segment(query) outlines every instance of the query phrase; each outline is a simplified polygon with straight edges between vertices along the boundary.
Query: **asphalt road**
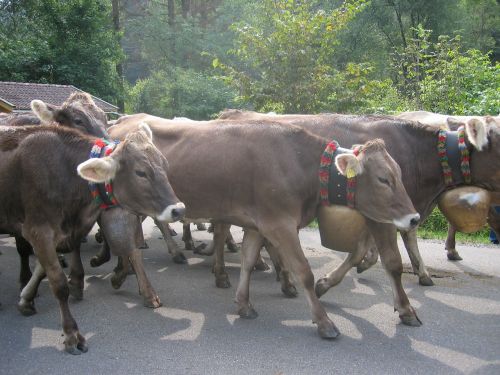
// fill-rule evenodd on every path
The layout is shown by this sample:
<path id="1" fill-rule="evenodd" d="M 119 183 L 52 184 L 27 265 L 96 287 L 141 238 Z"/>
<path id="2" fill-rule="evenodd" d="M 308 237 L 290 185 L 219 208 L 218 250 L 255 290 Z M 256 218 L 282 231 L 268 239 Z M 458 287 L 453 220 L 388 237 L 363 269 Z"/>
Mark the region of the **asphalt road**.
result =
<path id="1" fill-rule="evenodd" d="M 322 303 L 343 334 L 335 341 L 321 340 L 317 334 L 302 289 L 298 298 L 288 299 L 283 297 L 273 271 L 256 272 L 252 275 L 251 300 L 260 316 L 254 320 L 239 320 L 233 299 L 239 274 L 239 254 L 227 254 L 228 268 L 232 283 L 231 289 L 216 289 L 211 271 L 212 260 L 186 251 L 189 265 L 177 265 L 171 261 L 158 231 L 149 220 L 145 222 L 145 232 L 150 249 L 144 251 L 146 270 L 164 305 L 155 310 L 143 307 L 134 276 L 129 277 L 120 290 L 113 290 L 109 280 L 115 260 L 93 270 L 88 260 L 99 248 L 93 237 L 82 247 L 86 276 L 84 300 L 70 302 L 71 310 L 89 344 L 89 352 L 76 357 L 63 352 L 59 310 L 45 280 L 42 284 L 36 303 L 38 314 L 31 317 L 22 317 L 15 307 L 18 295 L 17 275 L 19 264 L 12 238 L 0 239 L 0 374 L 339 374 L 500 374 L 500 247 L 459 247 L 463 262 L 447 262 L 442 243 L 423 241 L 419 242 L 422 255 L 434 275 L 435 287 L 420 287 L 416 276 L 404 273 L 403 284 L 424 325 L 418 328 L 403 326 L 393 311 L 390 284 L 380 263 L 360 276 L 352 269 L 342 283 L 322 297 Z M 316 277 L 320 277 L 339 263 L 345 255 L 321 248 L 317 231 L 308 229 L 301 232 L 301 240 Z M 196 239 L 210 239 L 206 232 L 192 231 Z M 234 228 L 236 239 L 241 239 L 241 229 Z M 408 257 L 404 254 L 404 263 L 409 264 Z M 180 224 L 174 226 L 180 232 Z"/>

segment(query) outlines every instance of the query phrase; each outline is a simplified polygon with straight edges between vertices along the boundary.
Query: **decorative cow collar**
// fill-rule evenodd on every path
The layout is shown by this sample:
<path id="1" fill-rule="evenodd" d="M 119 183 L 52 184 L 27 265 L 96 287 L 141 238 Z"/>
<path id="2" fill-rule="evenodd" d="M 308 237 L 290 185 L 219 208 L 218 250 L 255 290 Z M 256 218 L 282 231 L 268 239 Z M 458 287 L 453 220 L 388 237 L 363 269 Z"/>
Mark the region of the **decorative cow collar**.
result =
<path id="1" fill-rule="evenodd" d="M 457 131 L 448 131 L 444 128 L 439 129 L 438 142 L 438 154 L 441 164 L 445 185 L 448 187 L 464 184 L 471 184 L 470 157 L 470 153 L 465 143 L 465 131 L 463 126 L 460 126 Z"/>
<path id="2" fill-rule="evenodd" d="M 89 182 L 89 187 L 92 196 L 96 203 L 98 203 L 100 208 L 105 209 L 119 205 L 113 193 L 113 188 L 110 181 L 105 183 L 99 183 Z M 90 158 L 98 158 L 108 156 L 112 153 L 119 141 L 111 142 L 105 139 L 100 138 L 95 141 L 94 145 L 91 150 L 90 154 Z"/>
<path id="3" fill-rule="evenodd" d="M 319 170 L 320 190 L 320 201 L 322 205 L 327 205 L 331 204 L 347 206 L 354 209 L 355 192 L 356 186 L 356 179 L 355 175 L 347 171 L 347 177 L 341 174 L 334 165 L 334 160 L 337 155 L 347 153 L 359 154 L 359 148 L 352 150 L 341 148 L 336 141 L 331 141 L 326 147 L 321 157 Z"/>

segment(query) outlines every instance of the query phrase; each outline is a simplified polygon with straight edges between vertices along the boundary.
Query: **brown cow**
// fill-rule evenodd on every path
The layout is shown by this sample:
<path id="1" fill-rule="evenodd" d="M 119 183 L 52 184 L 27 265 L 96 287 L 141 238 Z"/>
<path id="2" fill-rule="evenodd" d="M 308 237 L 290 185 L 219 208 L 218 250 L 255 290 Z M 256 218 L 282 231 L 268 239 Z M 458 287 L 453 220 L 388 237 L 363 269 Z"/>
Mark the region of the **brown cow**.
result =
<path id="1" fill-rule="evenodd" d="M 0 117 L 0 125 L 5 126 L 48 125 L 58 125 L 76 129 L 88 134 L 98 137 L 107 137 L 105 126 L 107 120 L 106 115 L 94 102 L 92 98 L 88 93 L 77 92 L 70 95 L 69 97 L 60 107 L 45 103 L 40 100 L 33 100 L 31 103 L 32 112 L 24 113 L 13 113 Z M 31 245 L 21 236 L 15 236 L 16 246 L 20 257 L 21 263 L 19 280 L 21 289 L 25 287 L 32 275 L 29 264 L 29 257 L 32 252 Z M 64 263 L 64 258 L 61 254 L 60 258 Z"/>
<path id="2" fill-rule="evenodd" d="M 254 112 L 247 112 L 236 110 L 229 110 L 222 114 L 220 118 L 231 119 L 266 119 L 300 126 L 318 135 L 337 139 L 342 144 L 347 146 L 364 142 L 375 137 L 383 139 L 389 152 L 402 168 L 405 187 L 417 210 L 424 219 L 430 214 L 440 194 L 447 189 L 442 174 L 442 170 L 437 153 L 437 128 L 389 116 L 360 116 L 333 114 L 313 115 L 267 115 Z M 466 144 L 471 153 L 472 184 L 494 192 L 500 192 L 500 174 L 493 172 L 500 170 L 500 131 L 497 127 L 474 121 L 466 124 Z M 400 232 L 410 257 L 414 270 L 419 276 L 419 282 L 423 285 L 433 285 L 432 281 L 423 263 L 417 246 L 416 229 Z M 394 227 L 386 226 L 377 232 L 375 241 L 388 243 L 397 249 Z M 323 286 L 319 290 L 321 294 L 333 285 L 333 277 L 322 281 Z M 358 269 L 358 273 L 370 266 L 369 262 L 364 262 Z M 371 263 L 377 259 L 375 255 Z"/>
<path id="3" fill-rule="evenodd" d="M 56 248 L 64 246 L 79 254 L 79 248 L 82 237 L 92 228 L 101 211 L 99 204 L 93 199 L 86 180 L 99 183 L 113 180 L 113 194 L 121 206 L 135 213 L 153 216 L 163 220 L 176 220 L 183 217 L 184 207 L 174 193 L 167 178 L 167 161 L 151 142 L 151 132 L 147 125 L 140 125 L 140 130 L 129 134 L 108 157 L 89 159 L 89 154 L 96 147 L 98 139 L 64 127 L 54 126 L 0 127 L 0 227 L 24 237 L 32 244 L 42 268 L 46 271 L 52 291 L 59 302 L 65 339 L 65 350 L 73 354 L 79 354 L 87 350 L 84 337 L 80 334 L 76 323 L 70 312 L 68 304 L 69 287 L 65 275 L 58 262 Z M 76 278 L 76 285 L 83 285 L 83 274 L 71 274 L 70 283 Z M 34 295 L 25 295 L 21 299 L 32 300 Z"/>
<path id="4" fill-rule="evenodd" d="M 423 111 L 417 111 L 413 112 L 406 112 L 396 116 L 403 119 L 411 120 L 438 127 L 446 127 L 455 132 L 460 126 L 474 118 L 479 118 L 476 116 L 451 116 L 435 113 Z M 447 258 L 452 261 L 463 260 L 456 249 L 456 243 L 455 238 L 457 230 L 450 222 L 449 224 L 447 238 L 445 244 L 445 249 L 447 252 Z M 500 237 L 500 215 L 491 205 L 488 215 L 488 224 Z M 493 126 L 500 126 L 500 116 L 485 116 L 480 118 L 484 121 L 488 121 Z"/>
<path id="5" fill-rule="evenodd" d="M 305 289 L 320 336 L 326 338 L 335 338 L 339 333 L 321 305 L 314 291 L 314 278 L 299 242 L 298 229 L 306 225 L 315 217 L 319 202 L 319 187 L 318 170 L 321 156 L 329 140 L 315 136 L 299 128 L 270 122 L 247 122 L 214 121 L 209 123 L 175 122 L 152 116 L 131 116 L 109 129 L 111 137 L 121 138 L 138 127 L 135 118 L 148 122 L 154 134 L 155 143 L 169 160 L 169 175 L 172 185 L 186 205 L 186 217 L 211 219 L 218 223 L 239 225 L 246 228 L 242 248 L 241 280 L 235 295 L 241 318 L 255 318 L 257 314 L 249 301 L 249 279 L 263 240 L 271 244 L 279 257 L 289 269 L 297 275 Z M 381 225 L 399 220 L 401 226 L 407 229 L 419 220 L 402 186 L 399 168 L 386 152 L 382 142 L 372 142 L 364 145 L 364 151 L 357 157 L 350 153 L 338 156 L 336 162 L 339 169 L 344 172 L 349 168 L 359 171 L 356 203 L 360 211 L 367 216 L 370 227 L 376 230 Z M 395 288 L 395 306 L 405 324 L 416 325 L 420 323 L 401 285 L 402 264 L 399 253 L 390 253 L 388 247 L 381 246 L 381 256 Z"/>

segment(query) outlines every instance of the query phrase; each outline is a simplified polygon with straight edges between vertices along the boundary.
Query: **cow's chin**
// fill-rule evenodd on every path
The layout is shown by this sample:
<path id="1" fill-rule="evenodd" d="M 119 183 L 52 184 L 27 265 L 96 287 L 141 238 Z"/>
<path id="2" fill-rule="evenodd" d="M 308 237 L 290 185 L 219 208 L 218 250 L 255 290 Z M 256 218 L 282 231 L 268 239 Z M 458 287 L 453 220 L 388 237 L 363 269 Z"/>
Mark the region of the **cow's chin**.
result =
<path id="1" fill-rule="evenodd" d="M 416 214 L 409 214 L 402 217 L 398 219 L 394 219 L 392 222 L 397 228 L 398 230 L 407 231 L 416 227 L 418 224 L 420 220 L 420 216 L 417 212 Z"/>

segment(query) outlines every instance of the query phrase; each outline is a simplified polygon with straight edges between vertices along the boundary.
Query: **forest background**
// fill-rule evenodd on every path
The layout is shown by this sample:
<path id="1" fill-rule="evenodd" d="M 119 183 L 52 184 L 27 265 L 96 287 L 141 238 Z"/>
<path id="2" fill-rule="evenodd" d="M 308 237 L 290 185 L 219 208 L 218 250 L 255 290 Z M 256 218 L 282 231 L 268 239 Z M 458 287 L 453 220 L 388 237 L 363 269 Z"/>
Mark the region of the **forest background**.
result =
<path id="1" fill-rule="evenodd" d="M 212 118 L 225 108 L 241 108 L 282 113 L 395 113 L 411 110 L 422 110 L 459 115 L 500 114 L 500 0 L 156 0 L 111 0 L 0 0 L 0 81 L 71 84 L 119 106 L 121 113 L 145 112 L 167 118 L 178 116 L 199 120 Z M 445 227 L 446 223 L 440 215 L 432 215 L 427 228 Z"/>

